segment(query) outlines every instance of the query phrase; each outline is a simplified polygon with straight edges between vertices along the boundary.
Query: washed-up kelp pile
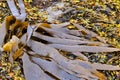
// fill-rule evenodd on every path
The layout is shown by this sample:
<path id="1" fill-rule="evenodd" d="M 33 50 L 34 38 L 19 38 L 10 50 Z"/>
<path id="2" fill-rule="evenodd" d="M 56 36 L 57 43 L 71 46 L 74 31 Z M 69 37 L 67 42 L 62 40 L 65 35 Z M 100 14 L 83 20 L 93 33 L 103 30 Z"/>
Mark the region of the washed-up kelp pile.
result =
<path id="1" fill-rule="evenodd" d="M 7 0 L 8 5 L 11 11 L 11 15 L 6 17 L 2 23 L 0 30 L 0 43 L 1 47 L 0 50 L 1 55 L 0 57 L 1 61 L 0 66 L 1 70 L 0 79 L 5 80 L 7 79 L 12 80 L 120 80 L 120 74 L 119 72 L 120 68 L 119 51 L 120 51 L 118 42 L 119 32 L 119 15 L 117 15 L 119 12 L 119 7 L 116 2 L 108 1 L 100 0 L 102 1 L 92 1 L 88 0 L 78 1 L 80 0 L 65 1 L 65 0 L 61 2 L 55 3 L 49 7 L 44 5 L 46 9 L 40 9 L 38 13 L 36 8 L 30 8 L 25 11 L 25 7 L 29 6 L 25 0 L 25 6 L 24 5 L 22 0 L 18 0 L 18 3 L 16 2 L 18 9 L 16 7 L 13 0 Z M 115 12 L 115 16 L 111 14 L 114 14 L 111 12 Z M 111 37 L 113 33 L 116 36 Z M 111 9 L 115 6 L 115 10 Z M 48 3 L 46 1 L 44 4 Z M 26 11 L 28 12 L 26 15 Z"/>

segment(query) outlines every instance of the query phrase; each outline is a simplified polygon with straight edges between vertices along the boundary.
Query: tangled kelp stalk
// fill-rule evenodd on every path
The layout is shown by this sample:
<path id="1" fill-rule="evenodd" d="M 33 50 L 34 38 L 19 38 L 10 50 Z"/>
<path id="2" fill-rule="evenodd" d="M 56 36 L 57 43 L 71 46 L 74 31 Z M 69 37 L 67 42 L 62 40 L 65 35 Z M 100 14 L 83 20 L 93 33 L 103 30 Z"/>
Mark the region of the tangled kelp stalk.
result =
<path id="1" fill-rule="evenodd" d="M 10 8 L 13 15 L 14 16 L 8 16 L 4 21 L 0 29 L 1 34 L 0 38 L 1 40 L 0 45 L 1 43 L 1 48 L 2 54 L 7 53 L 9 54 L 9 60 L 12 62 L 18 58 L 22 59 L 23 66 L 23 70 L 25 77 L 26 80 L 87 80 L 85 79 L 92 80 L 107 80 L 107 79 L 103 74 L 96 70 L 120 70 L 120 67 L 106 64 L 94 63 L 90 63 L 87 58 L 82 52 L 90 52 L 94 54 L 98 52 L 109 52 L 120 51 L 120 49 L 109 47 L 109 45 L 105 43 L 105 40 L 100 37 L 95 33 L 86 29 L 81 25 L 73 23 L 66 22 L 66 23 L 57 24 L 39 23 L 34 25 L 30 25 L 29 22 L 25 22 L 25 15 L 26 15 L 23 4 L 22 0 L 18 0 L 20 11 L 20 13 L 14 11 L 15 7 L 16 8 L 13 0 L 8 0 L 8 3 Z M 69 25 L 74 25 L 75 29 L 76 30 L 70 30 L 67 26 Z M 97 39 L 97 41 L 90 41 L 89 38 L 93 38 L 93 37 Z M 24 17 L 22 16 L 20 15 L 24 15 Z M 71 56 L 67 56 L 67 55 L 71 55 Z M 12 6 L 14 6 L 14 9 L 13 8 Z"/>

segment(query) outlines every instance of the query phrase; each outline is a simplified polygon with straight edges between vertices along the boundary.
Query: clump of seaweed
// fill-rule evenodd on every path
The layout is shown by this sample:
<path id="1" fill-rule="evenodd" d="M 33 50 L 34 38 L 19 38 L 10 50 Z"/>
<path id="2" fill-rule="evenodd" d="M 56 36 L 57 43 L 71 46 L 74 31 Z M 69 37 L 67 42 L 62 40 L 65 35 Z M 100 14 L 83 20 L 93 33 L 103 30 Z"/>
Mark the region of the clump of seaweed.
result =
<path id="1" fill-rule="evenodd" d="M 61 7 L 65 9 L 59 12 L 59 9 L 55 9 L 55 12 L 58 12 L 58 15 L 53 16 L 49 16 L 53 14 L 54 14 L 54 9 L 52 13 L 48 11 L 48 16 L 45 20 L 44 18 L 45 23 L 41 22 L 40 23 L 36 22 L 32 25 L 31 23 L 28 16 L 31 16 L 29 15 L 27 16 L 28 20 L 28 22 L 25 21 L 26 17 L 26 14 L 25 7 L 22 0 L 18 0 L 18 6 L 20 9 L 20 11 L 17 9 L 15 3 L 17 2 L 7 0 L 9 6 L 12 13 L 12 16 L 7 16 L 1 26 L 0 29 L 1 37 L 0 35 L 1 42 L 0 40 L 1 49 L 0 47 L 2 58 L 1 69 L 2 73 L 0 78 L 3 79 L 19 79 L 34 80 L 32 79 L 38 80 L 42 79 L 43 80 L 87 80 L 85 79 L 92 80 L 104 80 L 119 79 L 119 72 L 120 68 L 118 64 L 119 64 L 119 60 L 118 54 L 120 50 L 117 46 L 109 42 L 110 30 L 115 29 L 114 32 L 118 26 L 116 27 L 112 25 L 111 27 L 111 24 L 119 25 L 118 24 L 116 19 L 116 23 L 113 22 L 115 18 L 112 18 L 108 19 L 108 16 L 103 16 L 101 12 L 93 9 L 98 3 L 93 1 L 92 3 L 84 4 L 82 4 L 87 2 L 85 1 L 74 0 L 70 1 L 72 9 L 70 9 L 70 7 L 67 8 Z M 63 21 L 59 17 L 63 16 L 63 17 L 70 12 L 69 16 L 71 15 L 73 16 L 68 19 Z M 106 3 L 101 1 L 100 5 L 107 4 L 107 1 Z M 107 29 L 102 32 L 99 32 L 99 30 L 103 30 L 101 29 Z M 73 13 L 80 13 L 80 15 L 74 15 Z M 107 19 L 101 19 L 101 17 L 107 18 Z M 78 17 L 77 20 L 75 20 L 75 17 Z M 70 5 L 69 2 L 66 6 Z M 63 5 L 59 3 L 59 6 Z M 32 11 L 38 11 L 36 9 Z M 33 21 L 37 20 L 38 19 L 34 19 Z M 115 41 L 116 38 L 112 39 Z M 105 75 L 102 73 L 104 71 Z M 97 20 L 92 20 L 92 19 L 96 19 Z M 106 25 L 108 26 L 110 27 L 106 27 Z M 105 76 L 109 76 L 108 78 Z M 80 16 L 80 20 L 79 17 L 77 16 Z M 81 6 L 78 5 L 81 4 Z M 65 10 L 68 9 L 67 11 Z M 80 10 L 81 12 L 78 11 Z M 43 14 L 44 16 L 44 11 Z M 81 14 L 82 11 L 82 16 Z"/>

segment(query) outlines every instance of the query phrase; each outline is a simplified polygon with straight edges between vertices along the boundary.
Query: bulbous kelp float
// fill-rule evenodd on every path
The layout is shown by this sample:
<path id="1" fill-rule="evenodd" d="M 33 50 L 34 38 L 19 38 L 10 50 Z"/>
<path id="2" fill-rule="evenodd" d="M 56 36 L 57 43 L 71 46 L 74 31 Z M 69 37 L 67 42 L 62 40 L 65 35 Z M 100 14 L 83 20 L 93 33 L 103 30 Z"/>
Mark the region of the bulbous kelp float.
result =
<path id="1" fill-rule="evenodd" d="M 40 23 L 32 25 L 30 25 L 30 23 L 25 21 L 25 15 L 26 17 L 25 8 L 22 0 L 18 0 L 20 10 L 20 14 L 19 12 L 15 5 L 14 0 L 7 0 L 7 1 L 12 13 L 12 16 L 7 16 L 2 24 L 0 28 L 0 40 L 1 38 L 0 44 L 1 48 L 0 49 L 2 53 L 2 54 L 7 53 L 9 53 L 9 59 L 11 63 L 11 64 L 18 58 L 22 59 L 23 66 L 22 64 L 22 66 L 24 74 L 26 80 L 87 80 L 107 80 L 107 79 L 104 74 L 103 74 L 97 70 L 120 70 L 120 67 L 106 64 L 97 63 L 93 63 L 89 62 L 87 57 L 85 56 L 83 52 L 92 53 L 94 54 L 100 52 L 109 52 L 120 51 L 120 49 L 109 47 L 109 45 L 105 43 L 105 40 L 100 37 L 95 33 L 91 31 L 86 29 L 80 25 L 78 24 L 66 22 L 64 23 L 56 24 L 50 23 L 52 24 L 44 23 Z M 71 30 L 66 26 L 71 25 L 75 26 L 76 30 Z M 91 40 L 84 38 L 87 37 L 91 38 L 93 37 L 97 39 L 97 41 L 89 41 Z M 73 58 L 72 59 L 65 55 L 70 54 L 71 54 Z"/>

